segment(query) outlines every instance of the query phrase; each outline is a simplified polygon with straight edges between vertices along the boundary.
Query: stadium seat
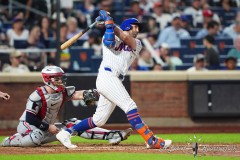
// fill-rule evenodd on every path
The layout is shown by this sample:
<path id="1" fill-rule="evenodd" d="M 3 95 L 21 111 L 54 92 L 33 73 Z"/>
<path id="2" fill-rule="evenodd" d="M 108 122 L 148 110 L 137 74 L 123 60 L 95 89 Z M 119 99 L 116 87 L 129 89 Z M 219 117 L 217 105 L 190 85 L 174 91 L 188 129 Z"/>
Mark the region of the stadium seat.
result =
<path id="1" fill-rule="evenodd" d="M 28 45 L 27 40 L 14 40 L 14 48 L 19 49 L 25 49 Z"/>
<path id="2" fill-rule="evenodd" d="M 0 53 L 0 71 L 1 71 L 4 64 L 10 64 L 9 57 L 10 59 L 9 54 L 10 53 Z"/>
<path id="3" fill-rule="evenodd" d="M 163 65 L 162 70 L 170 70 L 170 66 L 164 66 Z"/>
<path id="4" fill-rule="evenodd" d="M 193 66 L 193 64 L 186 64 L 188 63 L 184 64 L 180 66 L 175 66 L 175 69 L 178 70 L 187 70 L 189 68 Z"/>
<path id="5" fill-rule="evenodd" d="M 199 23 L 199 22 L 196 24 L 196 28 L 203 28 L 203 23 Z"/>
<path id="6" fill-rule="evenodd" d="M 184 63 L 193 63 L 193 57 L 197 54 L 202 53 L 200 54 L 204 54 L 205 50 L 205 49 L 202 45 L 201 47 L 192 49 L 186 47 L 176 48 L 171 48 L 170 53 L 170 55 L 174 55 L 179 57 L 183 62 Z"/>
<path id="7" fill-rule="evenodd" d="M 222 49 L 220 47 L 219 50 L 219 54 L 222 55 L 227 55 L 228 53 L 233 47 L 226 47 Z"/>
<path id="8" fill-rule="evenodd" d="M 7 31 L 8 29 L 12 28 L 12 22 L 10 21 L 6 22 L 5 21 L 2 25 L 3 31 Z"/>
<path id="9" fill-rule="evenodd" d="M 77 40 L 76 42 L 71 45 L 71 47 L 82 47 L 83 43 L 87 40 Z M 56 48 L 56 40 L 55 40 L 51 39 L 53 40 L 48 40 L 48 48 Z"/>
<path id="10" fill-rule="evenodd" d="M 193 28 L 189 30 L 190 36 L 195 37 L 197 33 L 198 33 L 201 28 Z"/>
<path id="11" fill-rule="evenodd" d="M 225 60 L 227 57 L 227 55 L 222 55 L 218 56 L 220 57 L 220 63 L 221 65 L 224 64 Z"/>
<path id="12" fill-rule="evenodd" d="M 222 13 L 224 11 L 222 7 L 211 7 L 211 9 L 214 13 L 219 14 L 217 13 Z"/>
<path id="13" fill-rule="evenodd" d="M 54 47 L 53 46 L 53 44 L 55 40 L 54 38 L 51 38 L 44 40 L 44 44 L 48 50 L 48 48 Z M 51 47 L 50 47 L 50 46 L 51 46 Z"/>
<path id="14" fill-rule="evenodd" d="M 198 46 L 202 46 L 203 44 L 202 39 L 196 38 L 192 38 L 188 39 L 181 39 L 180 42 L 182 47 L 187 47 L 191 49 L 197 48 Z"/>
<path id="15" fill-rule="evenodd" d="M 124 13 L 124 17 L 122 14 L 123 20 L 125 19 L 132 18 L 138 18 L 138 15 L 136 14 L 132 14 L 126 13 L 125 15 Z"/>
<path id="16" fill-rule="evenodd" d="M 83 44 L 86 40 L 77 40 L 76 42 L 71 45 L 72 46 L 82 46 Z"/>
<path id="17" fill-rule="evenodd" d="M 122 11 L 124 7 L 125 4 L 120 0 L 117 0 L 113 1 L 113 9 L 116 11 Z"/>
<path id="18" fill-rule="evenodd" d="M 82 46 L 83 44 L 86 40 L 77 40 L 77 44 L 78 46 Z"/>
<path id="19" fill-rule="evenodd" d="M 234 19 L 232 19 L 224 21 L 223 26 L 223 27 L 227 27 L 233 24 L 234 23 Z"/>
<path id="20" fill-rule="evenodd" d="M 119 25 L 122 23 L 123 19 L 122 13 L 120 11 L 119 13 L 115 13 L 113 16 L 114 20 L 115 23 Z"/>
<path id="21" fill-rule="evenodd" d="M 236 15 L 236 10 L 237 12 L 238 8 L 231 8 L 231 9 L 230 11 L 226 11 L 221 7 L 212 7 L 211 10 L 220 17 L 221 22 L 223 26 L 227 26 L 229 25 L 228 21 L 230 20 L 234 20 Z"/>
<path id="22" fill-rule="evenodd" d="M 169 55 L 172 56 L 173 55 L 179 57 L 181 59 L 183 59 L 183 55 L 185 54 L 186 48 L 184 47 L 180 47 L 182 48 L 171 48 L 170 51 Z"/>
<path id="23" fill-rule="evenodd" d="M 219 38 L 215 39 L 215 46 L 216 44 L 219 49 L 223 49 L 228 47 L 232 47 L 233 46 L 233 42 L 232 38 Z"/>

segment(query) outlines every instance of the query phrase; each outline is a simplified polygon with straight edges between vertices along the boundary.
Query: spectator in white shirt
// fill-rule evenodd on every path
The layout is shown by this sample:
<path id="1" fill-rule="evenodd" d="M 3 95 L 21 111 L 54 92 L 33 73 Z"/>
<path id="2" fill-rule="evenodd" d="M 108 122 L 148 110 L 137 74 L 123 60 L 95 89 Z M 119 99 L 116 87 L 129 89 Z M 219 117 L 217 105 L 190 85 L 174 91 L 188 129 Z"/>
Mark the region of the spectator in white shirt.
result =
<path id="1" fill-rule="evenodd" d="M 11 65 L 4 65 L 3 68 L 3 72 L 14 73 L 25 73 L 30 72 L 28 67 L 26 65 L 22 64 L 21 65 L 22 57 L 23 57 L 22 53 L 16 50 L 15 49 L 12 53 L 11 51 L 10 58 Z"/>
<path id="2" fill-rule="evenodd" d="M 172 19 L 172 16 L 171 15 L 167 13 L 163 13 L 163 7 L 161 3 L 159 2 L 155 2 L 153 8 L 153 12 L 154 12 L 152 16 L 153 16 L 160 25 L 160 29 L 162 30 L 163 29 L 166 27 L 167 27 L 168 23 L 171 23 Z"/>
<path id="3" fill-rule="evenodd" d="M 203 17 L 202 13 L 201 4 L 200 0 L 192 0 L 192 6 L 185 9 L 184 12 L 185 15 L 192 15 L 193 17 L 193 26 L 196 27 L 198 23 L 202 23 L 203 21 Z"/>
<path id="4" fill-rule="evenodd" d="M 23 19 L 17 18 L 17 17 L 13 19 L 12 29 L 9 29 L 7 32 L 7 38 L 10 46 L 13 47 L 14 45 L 14 40 L 27 40 L 29 35 L 29 31 L 25 29 L 24 28 Z"/>
<path id="5" fill-rule="evenodd" d="M 141 0 L 140 3 L 140 7 L 143 11 L 144 9 L 144 13 L 150 13 L 150 11 L 153 6 L 153 1 L 155 0 Z"/>
<path id="6" fill-rule="evenodd" d="M 186 70 L 189 72 L 200 71 L 207 71 L 207 68 L 205 68 L 205 56 L 202 54 L 197 54 L 194 58 L 193 60 L 194 64 L 194 66 L 193 66 Z"/>

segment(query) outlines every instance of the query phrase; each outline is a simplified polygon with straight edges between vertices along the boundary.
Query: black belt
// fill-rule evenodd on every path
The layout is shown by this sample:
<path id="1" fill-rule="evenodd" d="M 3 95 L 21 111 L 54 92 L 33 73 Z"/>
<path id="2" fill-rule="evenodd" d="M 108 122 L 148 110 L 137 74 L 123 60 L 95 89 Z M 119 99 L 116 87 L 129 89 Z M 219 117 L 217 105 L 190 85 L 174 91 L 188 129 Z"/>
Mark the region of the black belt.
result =
<path id="1" fill-rule="evenodd" d="M 122 80 L 124 79 L 124 75 L 120 74 L 119 73 L 118 77 L 121 81 Z M 112 72 L 112 69 L 108 67 L 104 67 L 104 70 L 111 72 Z"/>

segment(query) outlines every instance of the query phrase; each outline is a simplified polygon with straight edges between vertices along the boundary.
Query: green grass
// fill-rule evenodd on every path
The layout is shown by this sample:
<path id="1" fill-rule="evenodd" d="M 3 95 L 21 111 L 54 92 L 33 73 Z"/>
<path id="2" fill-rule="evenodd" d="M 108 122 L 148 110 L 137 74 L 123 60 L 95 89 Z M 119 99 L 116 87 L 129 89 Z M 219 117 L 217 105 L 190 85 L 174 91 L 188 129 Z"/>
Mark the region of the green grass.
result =
<path id="1" fill-rule="evenodd" d="M 96 153 L 92 154 L 82 153 L 80 154 L 56 154 L 36 155 L 11 155 L 7 156 L 5 155 L 0 155 L 0 159 L 3 160 L 10 160 L 8 159 L 15 160 L 40 160 L 38 159 L 47 160 L 72 160 L 76 159 L 99 160 L 116 160 L 114 159 L 121 160 L 136 160 L 134 159 L 141 160 L 152 160 L 167 159 L 167 160 L 171 159 L 176 160 L 174 159 L 181 160 L 188 160 L 195 159 L 206 160 L 210 160 L 214 159 L 221 160 L 231 159 L 236 160 L 240 158 L 234 157 L 214 156 L 207 156 L 197 157 L 195 158 L 191 155 L 168 154 L 148 154 L 140 153 L 142 154 L 136 153 Z"/>
<path id="2" fill-rule="evenodd" d="M 201 138 L 200 143 L 205 143 L 209 144 L 213 143 L 222 144 L 227 144 L 240 143 L 240 134 L 234 133 L 222 134 L 224 133 L 220 133 L 218 134 L 195 134 L 197 139 Z M 194 138 L 194 134 L 158 134 L 158 136 L 163 138 L 164 139 L 169 139 L 173 140 L 173 143 L 181 143 L 185 144 L 191 141 L 188 139 L 192 138 L 192 139 Z M 123 141 L 122 143 L 127 144 L 134 143 L 139 144 L 143 143 L 141 136 L 137 135 L 134 134 L 129 137 L 127 141 Z M 77 137 L 73 137 L 72 140 L 73 143 L 107 143 L 107 141 L 91 140 L 84 139 L 80 139 Z"/>
<path id="3" fill-rule="evenodd" d="M 224 143 L 225 144 L 240 143 L 240 134 L 236 133 L 213 133 L 215 134 L 209 133 L 203 133 L 205 134 L 200 133 L 199 134 L 195 134 L 197 138 L 195 139 L 197 139 L 201 138 L 200 143 L 209 143 L 207 144 L 215 143 L 220 144 Z M 194 139 L 194 134 L 191 134 L 187 133 L 189 134 L 157 134 L 157 136 L 161 137 L 164 139 L 169 139 L 173 140 L 174 143 L 188 143 L 190 138 Z M 76 136 L 72 138 L 72 142 L 75 143 L 108 143 L 107 141 L 97 140 L 92 140 L 80 138 Z M 123 141 L 122 143 L 127 144 L 132 143 L 136 143 L 138 144 L 143 143 L 143 140 L 140 135 L 134 134 L 129 137 L 127 141 Z M 4 136 L 0 136 L 0 142 L 6 137 Z"/>
<path id="4" fill-rule="evenodd" d="M 181 159 L 185 160 L 192 159 L 210 160 L 215 159 L 221 160 L 230 159 L 240 159 L 235 157 L 213 156 L 206 156 L 198 157 L 194 158 L 191 154 L 176 154 L 168 153 L 170 154 L 163 153 L 165 154 L 159 152 L 159 154 L 155 153 L 146 153 L 148 154 L 140 153 L 122 153 L 116 152 L 118 153 L 96 153 L 92 154 L 86 153 L 75 154 L 77 153 L 65 154 L 48 154 L 42 155 L 44 154 L 38 155 L 0 155 L 0 160 L 7 160 L 5 159 L 18 160 L 22 159 L 26 160 L 45 159 L 49 160 L 80 159 L 94 160 L 98 159 L 111 160 L 116 159 L 131 160 L 136 159 L 141 160 L 145 160 L 152 159 L 150 160 L 161 159 Z M 240 144 L 240 134 L 231 133 L 225 134 L 220 133 L 218 134 L 196 134 L 197 139 L 201 138 L 199 143 L 204 144 L 202 143 L 209 144 L 213 143 L 220 144 Z M 178 143 L 187 144 L 187 142 L 190 142 L 189 138 L 194 138 L 194 134 L 162 134 L 157 136 L 159 136 L 165 139 L 172 139 L 173 143 Z M 107 141 L 99 140 L 89 140 L 77 137 L 73 137 L 72 140 L 73 143 L 86 143 L 90 144 L 97 143 L 108 143 Z M 143 144 L 142 138 L 138 135 L 132 135 L 125 141 L 121 143 L 125 144 Z M 0 136 L 0 142 L 6 137 Z M 57 144 L 60 142 L 54 142 Z"/>

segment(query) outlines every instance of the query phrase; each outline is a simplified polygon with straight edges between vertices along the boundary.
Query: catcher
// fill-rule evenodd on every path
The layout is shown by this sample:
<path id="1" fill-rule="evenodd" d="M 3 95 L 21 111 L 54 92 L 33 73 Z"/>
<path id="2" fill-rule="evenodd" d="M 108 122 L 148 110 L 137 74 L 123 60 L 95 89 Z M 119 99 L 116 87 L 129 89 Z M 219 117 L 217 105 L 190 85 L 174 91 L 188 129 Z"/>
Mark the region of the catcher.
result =
<path id="1" fill-rule="evenodd" d="M 25 147 L 38 146 L 42 144 L 49 143 L 57 140 L 55 135 L 58 133 L 61 128 L 66 128 L 71 127 L 80 121 L 74 118 L 67 120 L 62 123 L 55 123 L 58 114 L 60 110 L 63 103 L 69 100 L 83 100 L 88 106 L 96 102 L 99 98 L 99 94 L 96 89 L 90 90 L 83 90 L 75 91 L 75 86 L 65 86 L 66 82 L 66 78 L 64 76 L 64 71 L 60 67 L 54 66 L 46 66 L 42 71 L 42 76 L 45 86 L 38 87 L 29 97 L 26 106 L 25 110 L 20 118 L 19 124 L 17 128 L 17 133 L 10 137 L 6 137 L 2 142 L 2 146 L 20 146 Z M 127 139 L 130 134 L 131 134 L 132 130 L 131 128 L 124 130 L 112 130 L 112 131 L 100 128 L 96 128 L 83 132 L 78 132 L 77 135 L 84 138 L 93 139 L 102 139 L 109 140 L 109 144 L 119 144 L 123 140 Z"/>

